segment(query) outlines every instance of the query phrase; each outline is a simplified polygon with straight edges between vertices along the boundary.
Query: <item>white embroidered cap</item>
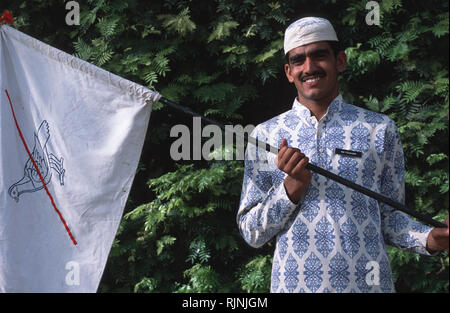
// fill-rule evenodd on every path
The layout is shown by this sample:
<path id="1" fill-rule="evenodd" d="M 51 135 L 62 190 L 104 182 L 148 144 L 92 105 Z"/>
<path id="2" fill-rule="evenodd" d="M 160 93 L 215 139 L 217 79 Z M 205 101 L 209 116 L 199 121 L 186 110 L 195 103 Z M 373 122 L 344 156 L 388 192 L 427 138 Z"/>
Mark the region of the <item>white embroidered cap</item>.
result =
<path id="1" fill-rule="evenodd" d="M 290 25 L 288 27 L 285 32 L 284 45 L 284 49 L 285 55 L 291 50 L 297 47 L 319 41 L 338 41 L 336 33 L 333 27 L 330 22 L 326 19 L 317 17 L 306 17 L 296 21 Z"/>

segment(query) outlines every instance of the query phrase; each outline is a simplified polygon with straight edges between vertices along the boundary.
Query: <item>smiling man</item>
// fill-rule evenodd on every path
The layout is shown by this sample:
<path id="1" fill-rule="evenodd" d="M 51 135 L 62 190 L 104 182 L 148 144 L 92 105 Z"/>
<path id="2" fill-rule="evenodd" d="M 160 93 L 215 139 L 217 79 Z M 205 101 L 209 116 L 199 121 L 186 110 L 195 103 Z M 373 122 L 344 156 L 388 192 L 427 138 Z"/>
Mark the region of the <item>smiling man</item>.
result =
<path id="1" fill-rule="evenodd" d="M 244 179 L 237 220 L 241 234 L 250 246 L 259 247 L 275 237 L 276 243 L 272 269 L 271 292 L 394 292 L 394 285 L 385 243 L 413 252 L 430 255 L 442 250 L 448 251 L 448 229 L 432 229 L 413 220 L 405 214 L 364 195 L 309 171 L 304 167 L 310 162 L 384 195 L 398 202 L 405 202 L 404 177 L 404 159 L 399 133 L 393 121 L 389 117 L 348 104 L 343 99 L 338 90 L 338 75 L 346 68 L 346 56 L 344 51 L 339 50 L 338 39 L 330 22 L 324 18 L 308 17 L 299 20 L 290 25 L 285 32 L 284 48 L 286 57 L 285 71 L 287 79 L 296 86 L 297 94 L 292 109 L 257 126 L 251 135 L 281 149 L 276 157 L 262 149 L 249 144 L 246 155 Z"/>
<path id="2" fill-rule="evenodd" d="M 321 117 L 325 112 L 329 104 L 338 94 L 338 83 L 337 81 L 338 73 L 344 71 L 346 64 L 346 57 L 343 50 L 336 53 L 332 50 L 331 43 L 322 41 L 313 43 L 306 46 L 302 46 L 292 49 L 287 56 L 288 62 L 285 66 L 285 71 L 289 82 L 294 83 L 298 91 L 298 99 L 300 103 L 305 103 L 315 109 L 314 113 L 320 114 L 318 117 L 319 121 Z"/>

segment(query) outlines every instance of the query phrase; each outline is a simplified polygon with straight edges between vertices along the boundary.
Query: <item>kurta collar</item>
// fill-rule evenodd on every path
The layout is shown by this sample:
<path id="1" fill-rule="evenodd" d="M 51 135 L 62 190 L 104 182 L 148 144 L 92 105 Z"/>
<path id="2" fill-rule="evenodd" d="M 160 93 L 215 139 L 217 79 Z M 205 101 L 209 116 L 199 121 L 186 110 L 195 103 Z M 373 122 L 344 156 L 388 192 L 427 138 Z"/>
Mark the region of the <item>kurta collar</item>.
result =
<path id="1" fill-rule="evenodd" d="M 305 106 L 299 102 L 297 98 L 295 98 L 292 109 L 294 111 L 306 122 L 309 124 L 314 124 L 318 123 L 317 119 L 313 116 L 310 110 Z M 339 95 L 334 99 L 332 101 L 328 107 L 327 111 L 323 117 L 322 117 L 321 121 L 326 121 L 331 120 L 334 114 L 335 114 L 341 110 L 343 99 L 341 94 L 337 94 Z"/>

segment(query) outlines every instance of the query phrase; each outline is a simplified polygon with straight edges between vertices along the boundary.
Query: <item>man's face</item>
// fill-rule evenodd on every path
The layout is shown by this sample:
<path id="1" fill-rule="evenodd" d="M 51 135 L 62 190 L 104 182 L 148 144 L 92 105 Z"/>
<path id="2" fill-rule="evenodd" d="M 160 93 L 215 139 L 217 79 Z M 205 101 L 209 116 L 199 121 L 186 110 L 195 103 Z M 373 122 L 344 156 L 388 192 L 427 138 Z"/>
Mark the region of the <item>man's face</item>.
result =
<path id="1" fill-rule="evenodd" d="M 288 51 L 289 63 L 285 65 L 285 72 L 289 82 L 294 83 L 298 92 L 299 101 L 304 104 L 314 102 L 314 103 L 329 104 L 338 94 L 338 74 L 344 70 L 346 65 L 346 57 L 343 51 L 339 52 L 337 56 L 335 56 L 331 47 L 326 41 L 311 43 Z"/>

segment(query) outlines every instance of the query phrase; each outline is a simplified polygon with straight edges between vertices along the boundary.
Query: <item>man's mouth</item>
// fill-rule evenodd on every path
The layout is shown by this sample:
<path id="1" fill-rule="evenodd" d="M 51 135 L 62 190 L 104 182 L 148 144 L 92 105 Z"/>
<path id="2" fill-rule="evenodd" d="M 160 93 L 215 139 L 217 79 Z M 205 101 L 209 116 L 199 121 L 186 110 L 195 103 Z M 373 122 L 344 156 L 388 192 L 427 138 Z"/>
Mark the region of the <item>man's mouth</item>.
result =
<path id="1" fill-rule="evenodd" d="M 316 78 L 312 78 L 304 80 L 304 82 L 310 83 L 315 82 L 320 80 L 320 77 L 314 77 Z"/>
<path id="2" fill-rule="evenodd" d="M 321 74 L 311 75 L 307 76 L 302 78 L 301 81 L 305 83 L 314 83 L 318 81 L 323 77 L 326 75 L 322 73 Z"/>

